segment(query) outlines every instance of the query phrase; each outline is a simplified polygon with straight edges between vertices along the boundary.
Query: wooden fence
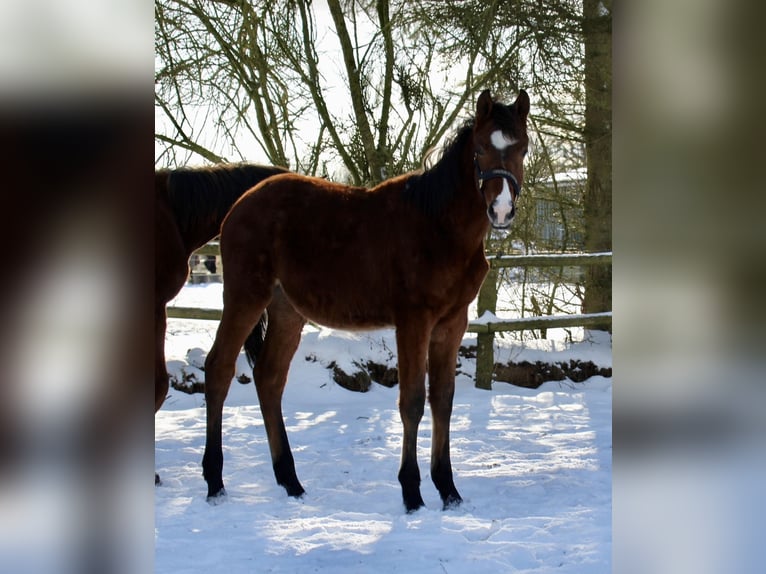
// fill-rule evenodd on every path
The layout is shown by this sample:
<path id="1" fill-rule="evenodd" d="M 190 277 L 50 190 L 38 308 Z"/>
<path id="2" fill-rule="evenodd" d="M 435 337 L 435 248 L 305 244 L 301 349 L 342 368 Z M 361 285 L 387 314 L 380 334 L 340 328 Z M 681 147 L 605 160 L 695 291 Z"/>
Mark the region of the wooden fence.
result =
<path id="1" fill-rule="evenodd" d="M 590 253 L 488 256 L 490 271 L 478 295 L 477 308 L 479 319 L 470 322 L 466 331 L 477 333 L 476 388 L 491 389 L 494 366 L 494 334 L 500 332 L 571 327 L 575 326 L 605 328 L 611 328 L 612 311 L 598 313 L 538 316 L 505 319 L 495 318 L 497 294 L 497 269 L 512 267 L 553 267 L 601 265 L 611 265 L 612 252 Z"/>
<path id="2" fill-rule="evenodd" d="M 576 326 L 602 328 L 610 328 L 612 323 L 612 312 L 525 317 L 509 319 L 503 319 L 495 317 L 497 269 L 512 267 L 537 267 L 611 265 L 612 252 L 592 253 L 488 256 L 491 270 L 478 295 L 477 306 L 480 318 L 469 322 L 467 332 L 477 333 L 476 388 L 491 389 L 492 377 L 494 366 L 494 334 L 499 332 L 572 327 Z M 215 320 L 220 320 L 222 310 L 168 306 L 167 313 L 169 318 Z M 199 255 L 216 255 L 220 252 L 217 243 L 211 243 L 194 252 Z"/>

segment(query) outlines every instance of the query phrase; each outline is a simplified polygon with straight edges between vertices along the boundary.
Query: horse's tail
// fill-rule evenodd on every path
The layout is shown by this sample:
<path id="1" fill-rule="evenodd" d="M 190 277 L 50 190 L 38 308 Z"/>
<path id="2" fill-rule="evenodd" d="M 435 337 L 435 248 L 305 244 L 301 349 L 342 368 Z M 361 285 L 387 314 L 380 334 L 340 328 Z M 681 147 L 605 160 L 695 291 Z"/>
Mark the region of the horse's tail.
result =
<path id="1" fill-rule="evenodd" d="M 250 366 L 252 369 L 254 367 L 257 357 L 263 345 L 268 324 L 268 317 L 265 309 L 258 322 L 248 336 L 244 344 L 244 348 L 247 359 Z"/>

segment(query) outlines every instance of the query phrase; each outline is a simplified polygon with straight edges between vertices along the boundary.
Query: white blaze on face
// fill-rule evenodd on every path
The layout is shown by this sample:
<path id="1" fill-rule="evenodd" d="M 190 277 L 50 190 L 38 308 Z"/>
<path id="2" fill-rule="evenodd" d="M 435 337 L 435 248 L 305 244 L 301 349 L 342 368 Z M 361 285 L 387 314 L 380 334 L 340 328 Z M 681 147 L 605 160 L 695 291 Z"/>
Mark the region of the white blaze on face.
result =
<path id="1" fill-rule="evenodd" d="M 519 142 L 518 140 L 505 134 L 502 130 L 496 130 L 492 132 L 490 138 L 493 145 L 497 150 L 501 151 Z"/>
<path id="2" fill-rule="evenodd" d="M 492 204 L 491 209 L 496 219 L 494 223 L 500 226 L 506 226 L 510 224 L 510 220 L 513 209 L 513 200 L 508 180 L 502 178 L 502 191 Z M 505 134 L 502 130 L 496 130 L 490 134 L 491 143 L 498 151 L 502 151 L 518 142 L 518 140 Z"/>
<path id="3" fill-rule="evenodd" d="M 497 219 L 496 224 L 503 225 L 507 224 L 513 208 L 512 197 L 508 181 L 504 178 L 502 181 L 502 191 L 495 200 L 492 205 L 492 209 Z"/>

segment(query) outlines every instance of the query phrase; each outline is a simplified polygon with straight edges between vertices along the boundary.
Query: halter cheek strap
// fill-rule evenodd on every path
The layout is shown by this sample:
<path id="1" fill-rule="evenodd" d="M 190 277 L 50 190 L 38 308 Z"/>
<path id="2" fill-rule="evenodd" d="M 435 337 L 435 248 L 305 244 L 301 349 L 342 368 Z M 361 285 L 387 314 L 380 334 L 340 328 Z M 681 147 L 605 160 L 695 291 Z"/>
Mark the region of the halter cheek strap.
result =
<path id="1" fill-rule="evenodd" d="M 475 157 L 475 165 L 478 178 L 479 191 L 481 192 L 481 186 L 485 180 L 496 178 L 502 178 L 509 181 L 514 191 L 514 195 L 517 199 L 521 193 L 521 189 L 515 176 L 508 170 L 498 168 L 485 171 L 482 171 L 478 162 L 478 158 Z"/>

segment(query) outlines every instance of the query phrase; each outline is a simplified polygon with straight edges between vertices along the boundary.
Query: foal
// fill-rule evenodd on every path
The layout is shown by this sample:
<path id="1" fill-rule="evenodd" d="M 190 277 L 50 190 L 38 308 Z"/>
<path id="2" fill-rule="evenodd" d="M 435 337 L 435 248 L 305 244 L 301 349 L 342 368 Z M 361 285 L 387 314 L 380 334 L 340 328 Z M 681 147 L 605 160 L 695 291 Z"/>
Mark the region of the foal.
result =
<path id="1" fill-rule="evenodd" d="M 407 512 L 423 506 L 416 452 L 417 429 L 423 415 L 428 374 L 428 397 L 433 415 L 431 475 L 445 508 L 462 502 L 453 481 L 449 445 L 449 428 L 455 384 L 456 357 L 467 323 L 467 308 L 477 293 L 488 270 L 483 241 L 490 225 L 507 229 L 513 218 L 523 179 L 523 160 L 528 144 L 526 125 L 530 99 L 523 90 L 511 106 L 496 102 L 485 90 L 477 100 L 475 118 L 462 127 L 432 169 L 392 178 L 369 190 L 293 174 L 276 176 L 248 191 L 233 207 L 221 227 L 221 253 L 224 271 L 224 309 L 216 337 L 205 364 L 207 416 L 207 430 L 203 469 L 211 503 L 223 494 L 222 411 L 239 351 L 264 311 L 268 308 L 268 328 L 254 366 L 254 376 L 277 482 L 296 498 L 305 492 L 297 477 L 282 415 L 281 400 L 289 366 L 307 319 L 335 328 L 366 329 L 395 325 L 396 331 L 403 438 L 399 479 Z"/>

